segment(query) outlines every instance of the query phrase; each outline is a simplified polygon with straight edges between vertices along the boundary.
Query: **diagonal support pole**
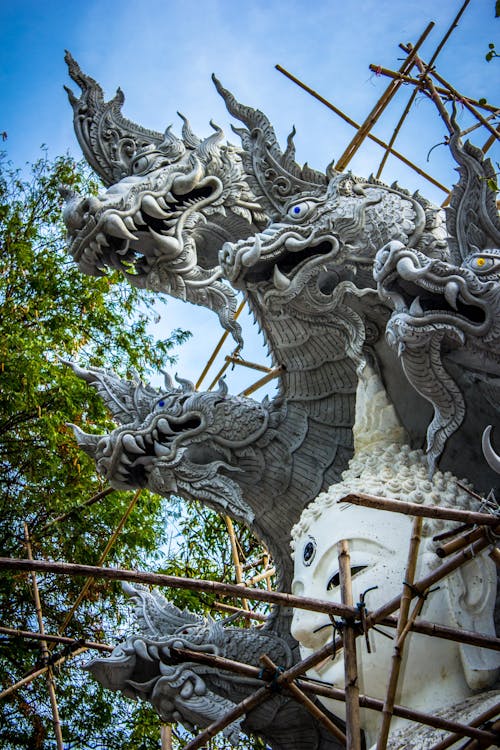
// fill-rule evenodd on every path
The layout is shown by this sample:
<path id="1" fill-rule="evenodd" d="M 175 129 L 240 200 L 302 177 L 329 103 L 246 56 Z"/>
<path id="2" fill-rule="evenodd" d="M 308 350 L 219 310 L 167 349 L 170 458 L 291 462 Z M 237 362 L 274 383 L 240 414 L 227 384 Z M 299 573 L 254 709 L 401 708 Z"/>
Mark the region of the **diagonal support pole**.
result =
<path id="1" fill-rule="evenodd" d="M 62 731 L 55 688 L 55 684 L 52 667 L 49 665 L 46 672 L 46 678 L 52 712 L 54 732 L 58 750 L 64 750 L 63 745 Z M 34 601 L 40 634 L 42 637 L 45 631 L 40 597 L 36 575 L 32 570 L 31 575 Z M 28 527 L 27 523 L 24 523 L 24 533 L 25 543 L 28 559 L 33 560 L 32 550 Z M 47 640 L 43 638 L 40 641 L 41 652 L 43 661 L 47 662 L 49 656 L 49 652 Z"/>

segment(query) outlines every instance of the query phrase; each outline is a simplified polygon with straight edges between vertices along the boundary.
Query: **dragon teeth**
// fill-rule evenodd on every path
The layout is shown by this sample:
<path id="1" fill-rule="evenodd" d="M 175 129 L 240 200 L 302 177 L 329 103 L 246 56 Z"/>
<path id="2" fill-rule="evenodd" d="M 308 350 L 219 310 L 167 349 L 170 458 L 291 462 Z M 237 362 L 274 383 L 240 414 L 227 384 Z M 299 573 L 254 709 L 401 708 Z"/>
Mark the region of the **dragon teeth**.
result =
<path id="1" fill-rule="evenodd" d="M 135 240 L 135 236 L 129 231 L 121 218 L 116 214 L 111 214 L 105 219 L 104 228 L 107 233 L 120 239 Z"/>
<path id="2" fill-rule="evenodd" d="M 275 265 L 273 275 L 273 282 L 276 289 L 280 291 L 285 291 L 290 286 L 291 282 L 279 269 L 277 265 Z"/>
<path id="3" fill-rule="evenodd" d="M 132 231 L 136 231 L 137 228 L 131 216 L 125 216 L 123 220 L 125 225 L 128 229 Z"/>
<path id="4" fill-rule="evenodd" d="M 457 312 L 457 299 L 460 289 L 459 284 L 455 281 L 450 281 L 446 284 L 444 292 L 444 296 L 448 304 Z"/>
<path id="5" fill-rule="evenodd" d="M 156 456 L 159 457 L 170 456 L 171 454 L 171 449 L 168 448 L 160 443 L 156 440 L 154 442 L 154 451 Z"/>
<path id="6" fill-rule="evenodd" d="M 413 301 L 409 310 L 409 314 L 415 317 L 422 317 L 424 314 L 421 304 L 420 300 L 420 296 L 417 296 Z"/>
<path id="7" fill-rule="evenodd" d="M 133 215 L 133 220 L 137 227 L 138 226 L 145 226 L 146 224 L 140 210 L 139 210 Z"/>
<path id="8" fill-rule="evenodd" d="M 122 438 L 122 444 L 125 449 L 126 450 L 133 454 L 143 454 L 145 450 L 138 445 L 138 442 L 134 436 L 130 434 L 125 434 Z"/>
<path id="9" fill-rule="evenodd" d="M 99 244 L 100 245 L 105 247 L 109 247 L 109 244 L 104 233 L 100 232 L 96 235 L 96 240 Z"/>
<path id="10" fill-rule="evenodd" d="M 142 204 L 141 208 L 145 210 L 147 214 L 155 218 L 161 219 L 168 218 L 169 214 L 164 211 L 160 206 L 157 201 L 153 196 L 149 195 L 145 195 L 142 199 Z"/>
<path id="11" fill-rule="evenodd" d="M 181 251 L 181 246 L 177 238 L 165 236 L 155 231 L 150 227 L 148 227 L 149 232 L 162 252 L 164 254 L 173 259 L 178 256 Z"/>
<path id="12" fill-rule="evenodd" d="M 164 434 L 169 435 L 173 434 L 169 424 L 167 420 L 164 418 L 160 418 L 157 423 L 157 426 L 160 431 Z"/>

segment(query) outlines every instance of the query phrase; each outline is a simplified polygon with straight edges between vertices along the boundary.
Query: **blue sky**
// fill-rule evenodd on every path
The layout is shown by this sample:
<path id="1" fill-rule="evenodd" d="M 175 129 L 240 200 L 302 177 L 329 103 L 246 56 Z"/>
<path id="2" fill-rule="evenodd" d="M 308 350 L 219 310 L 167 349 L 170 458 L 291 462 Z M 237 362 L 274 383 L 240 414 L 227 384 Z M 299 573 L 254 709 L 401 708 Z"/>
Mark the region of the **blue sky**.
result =
<path id="1" fill-rule="evenodd" d="M 63 56 L 67 47 L 86 72 L 98 80 L 109 99 L 120 85 L 126 94 L 125 116 L 160 131 L 171 123 L 178 127 L 177 109 L 187 115 L 198 135 L 209 134 L 211 117 L 223 127 L 231 142 L 237 142 L 223 104 L 209 79 L 212 72 L 243 102 L 262 109 L 269 116 L 283 142 L 293 123 L 297 128 L 297 160 L 322 169 L 334 157 L 338 157 L 355 131 L 275 70 L 278 62 L 360 122 L 364 119 L 389 81 L 368 71 L 369 62 L 395 69 L 402 63 L 398 42 L 415 41 L 431 19 L 437 23 L 421 52 L 428 59 L 461 6 L 461 0 L 413 0 L 308 1 L 298 0 L 206 0 L 202 3 L 173 0 L 59 2 L 47 0 L 43 2 L 4 2 L 0 7 L 0 130 L 9 133 L 3 147 L 17 166 L 37 158 L 41 144 L 46 144 L 52 157 L 68 151 L 78 158 L 81 154 L 73 134 L 71 111 L 62 85 L 68 82 Z M 463 93 L 499 102 L 500 60 L 484 61 L 489 43 L 499 39 L 500 19 L 494 20 L 494 0 L 472 0 L 437 63 L 439 72 Z M 420 96 L 404 129 L 395 146 L 447 185 L 456 179 L 446 147 L 435 148 L 426 163 L 428 149 L 443 140 L 445 130 L 431 103 Z M 160 333 L 179 325 L 194 330 L 194 341 L 179 352 L 179 373 L 195 379 L 220 334 L 216 317 L 178 303 L 170 304 Z M 383 177 L 420 191 L 438 202 L 442 194 L 391 158 Z M 405 86 L 373 131 L 381 138 L 388 139 L 411 91 Z M 358 175 L 376 171 L 382 152 L 367 141 L 349 167 Z M 253 381 L 252 373 L 228 381 L 234 392 Z M 250 335 L 245 354 L 250 359 L 262 359 Z M 470 122 L 465 113 L 460 114 L 464 128 Z"/>

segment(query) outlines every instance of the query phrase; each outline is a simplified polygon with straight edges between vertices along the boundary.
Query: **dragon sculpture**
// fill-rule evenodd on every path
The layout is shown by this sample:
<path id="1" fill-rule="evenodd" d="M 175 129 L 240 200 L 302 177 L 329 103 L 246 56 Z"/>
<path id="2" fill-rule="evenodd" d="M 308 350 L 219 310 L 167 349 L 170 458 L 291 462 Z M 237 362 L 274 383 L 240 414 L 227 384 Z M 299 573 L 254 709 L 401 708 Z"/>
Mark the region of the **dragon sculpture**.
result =
<path id="1" fill-rule="evenodd" d="M 484 465 L 478 435 L 498 417 L 498 370 L 500 361 L 498 260 L 495 251 L 500 233 L 493 192 L 485 189 L 491 168 L 478 151 L 452 137 L 452 152 L 462 171 L 445 224 L 443 212 L 418 195 L 374 180 L 336 172 L 330 165 L 324 174 L 295 162 L 293 130 L 283 151 L 264 113 L 241 104 L 214 78 L 230 114 L 240 121 L 241 149 L 224 143 L 220 127 L 204 140 L 195 136 L 183 115 L 182 137 L 146 130 L 121 116 L 122 92 L 106 103 L 101 89 L 67 54 L 70 75 L 83 91 L 79 99 L 69 90 L 77 136 L 86 157 L 108 189 L 95 197 L 82 197 L 63 187 L 70 253 L 83 272 L 96 275 L 118 268 L 133 285 L 154 289 L 210 308 L 241 347 L 241 332 L 233 317 L 237 290 L 243 291 L 280 372 L 278 396 L 261 402 L 229 395 L 223 383 L 216 392 L 197 392 L 187 380 L 167 381 L 163 390 L 101 370 L 72 367 L 78 375 L 98 389 L 119 426 L 107 436 L 88 435 L 75 427 L 76 438 L 114 488 L 146 487 L 160 494 L 199 500 L 246 523 L 269 548 L 279 570 L 279 587 L 289 591 L 293 568 L 289 552 L 290 531 L 306 505 L 340 478 L 352 454 L 352 434 L 359 369 L 368 361 L 381 378 L 413 447 L 423 447 L 427 434 L 430 471 L 439 458 L 441 468 L 466 476 L 481 490 L 489 490 L 499 478 Z M 264 631 L 291 645 L 294 660 L 298 653 L 289 633 L 290 612 L 272 615 Z M 300 745 L 312 749 L 334 747 L 335 741 L 316 734 Z M 471 448 L 467 457 L 457 450 L 454 433 L 459 427 Z M 294 746 L 293 732 L 286 741 L 269 740 L 273 748 Z M 205 694 L 227 698 L 223 688 L 211 685 Z M 283 700 L 275 715 L 287 712 L 290 699 Z M 252 628 L 241 635 L 241 644 L 254 635 Z M 190 725 L 189 709 L 176 708 Z M 127 660 L 135 641 L 126 642 Z"/>

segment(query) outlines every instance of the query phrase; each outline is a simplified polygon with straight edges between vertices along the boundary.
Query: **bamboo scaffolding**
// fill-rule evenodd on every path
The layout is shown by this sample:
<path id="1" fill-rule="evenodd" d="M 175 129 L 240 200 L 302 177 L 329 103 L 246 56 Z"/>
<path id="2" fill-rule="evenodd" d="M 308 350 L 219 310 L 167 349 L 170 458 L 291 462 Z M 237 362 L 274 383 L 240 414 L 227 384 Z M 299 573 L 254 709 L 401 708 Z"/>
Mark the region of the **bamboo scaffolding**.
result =
<path id="1" fill-rule="evenodd" d="M 500 714 L 500 702 L 475 718 L 469 725 L 473 727 L 477 727 L 484 723 L 485 723 Z M 446 750 L 454 744 L 460 739 L 460 735 L 453 734 L 451 735 L 432 747 L 431 750 Z"/>
<path id="2" fill-rule="evenodd" d="M 438 45 L 429 62 L 429 66 L 433 65 L 439 54 L 449 38 L 453 30 L 457 25 L 470 0 L 466 0 L 460 9 L 457 15 Z M 411 108 L 414 102 L 418 92 L 418 88 L 415 88 L 411 95 L 403 112 L 389 141 L 389 147 L 392 147 Z M 376 178 L 380 177 L 390 152 L 390 148 L 388 148 L 385 153 L 380 163 L 376 174 Z M 378 74 L 381 69 L 372 65 L 368 66 Z M 403 44 L 399 46 L 406 52 L 407 51 Z"/>
<path id="3" fill-rule="evenodd" d="M 54 635 L 45 633 L 43 634 L 36 632 L 12 628 L 4 626 L 0 626 L 0 633 L 12 637 L 18 637 L 36 640 L 45 640 L 48 642 L 59 643 L 68 646 L 81 647 L 87 649 L 93 649 L 108 652 L 113 651 L 113 646 L 96 642 L 76 639 L 59 635 Z"/>
<path id="4" fill-rule="evenodd" d="M 341 647 L 341 639 L 337 639 L 335 645 L 329 644 L 279 675 L 275 681 L 285 686 L 290 680 L 297 680 L 297 685 L 302 692 L 331 698 L 345 703 L 345 690 L 307 678 L 300 677 L 303 673 L 312 668 Z M 395 704 L 393 714 L 399 717 L 414 722 L 451 732 L 457 732 L 459 736 L 471 737 L 490 742 L 497 740 L 497 736 L 490 732 L 475 727 L 432 715 Z M 259 668 L 207 653 L 194 652 L 187 649 L 175 648 L 173 652 L 183 659 L 209 665 L 220 669 L 256 679 L 256 685 L 263 677 Z M 248 705 L 254 706 L 272 696 L 261 689 L 255 694 L 246 699 L 246 710 L 241 703 L 239 709 L 217 722 L 218 729 L 213 725 L 208 728 L 209 734 L 202 733 L 196 739 L 200 744 L 186 746 L 193 750 L 237 718 L 249 710 Z M 383 701 L 360 694 L 359 701 L 361 707 L 379 712 L 383 711 Z"/>
<path id="5" fill-rule="evenodd" d="M 444 558 L 456 552 L 480 538 L 486 533 L 486 527 L 480 526 L 459 536 L 451 541 L 437 547 L 435 551 L 439 558 Z"/>
<path id="6" fill-rule="evenodd" d="M 439 506 L 425 505 L 386 498 L 366 493 L 349 493 L 337 503 L 347 503 L 375 508 L 381 510 L 415 516 L 422 516 L 428 518 L 455 521 L 471 525 L 478 524 L 495 527 L 500 525 L 500 517 L 486 513 L 470 511 Z M 479 495 L 477 498 L 483 500 Z"/>
<path id="7" fill-rule="evenodd" d="M 482 730 L 471 726 L 428 714 L 395 704 L 393 711 L 393 715 L 407 720 L 447 731 L 454 732 L 463 737 L 470 737 L 488 743 L 488 747 L 492 744 L 496 746 L 500 738 L 498 732 L 494 733 L 490 731 Z M 304 691 L 313 692 L 317 695 L 345 702 L 345 691 L 341 689 L 318 684 L 308 687 L 307 688 L 301 679 L 298 684 Z M 360 707 L 376 711 L 383 711 L 383 701 L 360 694 L 359 699 Z"/>
<path id="8" fill-rule="evenodd" d="M 242 569 L 237 546 L 234 525 L 230 517 L 225 515 L 224 518 L 229 535 L 233 560 L 235 568 L 235 575 L 237 584 L 244 584 L 243 580 Z M 247 611 L 249 610 L 248 601 L 242 597 L 242 608 Z"/>
<path id="9" fill-rule="evenodd" d="M 307 597 L 298 597 L 291 594 L 265 590 L 248 588 L 242 585 L 179 577 L 170 575 L 129 570 L 117 568 L 109 568 L 71 563 L 64 563 L 49 561 L 9 558 L 2 558 L 0 560 L 0 569 L 31 570 L 39 572 L 136 582 L 162 586 L 229 595 L 239 599 L 243 596 L 250 599 L 266 602 L 283 606 L 322 612 L 342 617 L 348 616 L 359 620 L 359 613 L 357 608 Z"/>
<path id="10" fill-rule="evenodd" d="M 413 585 L 411 592 L 413 598 L 424 594 L 429 589 L 467 561 L 472 559 L 491 544 L 491 543 L 485 536 L 459 552 L 442 564 L 431 573 Z M 371 627 L 399 608 L 401 596 L 397 596 L 367 616 L 366 621 L 367 626 Z"/>
<path id="11" fill-rule="evenodd" d="M 211 367 L 224 343 L 229 335 L 229 331 L 226 330 L 222 335 L 218 343 L 214 349 L 206 365 L 198 379 L 195 386 L 196 390 L 198 390 L 203 381 Z M 234 321 L 238 318 L 244 308 L 247 301 L 243 300 L 238 307 L 236 311 L 234 317 Z"/>
<path id="12" fill-rule="evenodd" d="M 244 583 L 247 586 L 251 586 L 263 580 L 269 581 L 271 577 L 276 574 L 276 568 L 272 567 L 250 578 L 245 580 Z"/>
<path id="13" fill-rule="evenodd" d="M 122 530 L 127 520 L 135 506 L 142 490 L 138 488 L 134 495 L 119 523 L 107 543 L 98 561 L 97 566 L 101 567 L 104 562 Z M 67 614 L 62 624 L 59 629 L 60 634 L 64 633 L 76 610 L 88 592 L 94 581 L 94 578 L 89 578 L 85 583 L 80 592 L 76 600 Z"/>
<path id="14" fill-rule="evenodd" d="M 52 714 L 54 733 L 58 750 L 64 750 L 63 745 L 62 731 L 60 719 L 52 667 L 47 663 L 46 679 Z M 35 571 L 31 571 L 31 576 L 34 601 L 40 635 L 40 643 L 42 659 L 44 662 L 48 662 L 49 656 L 49 652 L 47 640 L 44 636 L 45 632 L 41 602 Z M 27 523 L 24 523 L 24 533 L 25 545 L 28 559 L 33 559 L 32 550 L 28 527 Z"/>
<path id="15" fill-rule="evenodd" d="M 359 129 L 361 125 L 351 118 L 313 89 L 292 74 L 280 65 L 275 65 L 276 69 L 309 94 L 319 101 L 353 127 Z M 371 133 L 367 133 L 366 137 L 384 149 L 388 150 L 396 158 L 432 184 L 447 194 L 449 193 L 449 189 L 426 172 L 420 167 L 412 162 L 402 154 L 394 149 L 389 147 L 386 142 Z"/>
<path id="16" fill-rule="evenodd" d="M 249 361 L 235 355 L 227 355 L 224 360 L 230 364 L 237 365 L 267 373 L 273 371 L 270 367 Z"/>
<path id="17" fill-rule="evenodd" d="M 346 750 L 361 750 L 361 734 L 360 719 L 358 674 L 356 652 L 356 640 L 355 621 L 351 618 L 345 618 L 342 629 L 343 639 L 346 707 Z M 352 584 L 349 547 L 348 541 L 344 539 L 338 543 L 338 557 L 341 600 L 344 605 L 353 606 Z"/>
<path id="18" fill-rule="evenodd" d="M 408 631 L 406 628 L 412 599 L 411 590 L 415 577 L 419 548 L 421 539 L 422 517 L 414 517 L 407 564 L 405 574 L 403 590 L 396 631 L 396 641 L 393 654 L 386 696 L 383 708 L 382 723 L 380 728 L 376 750 L 386 750 L 396 693 L 402 661 L 405 638 Z"/>
<path id="19" fill-rule="evenodd" d="M 474 107 L 478 107 L 491 113 L 491 116 L 498 116 L 500 112 L 499 108 L 486 102 L 481 102 L 471 97 L 463 95 L 454 89 L 450 84 L 446 83 L 446 85 L 439 86 L 435 86 L 437 92 L 441 95 L 449 97 L 463 104 L 466 102 Z M 404 83 L 414 85 L 417 95 L 420 90 L 422 93 L 426 86 L 426 80 L 420 76 L 416 78 L 410 75 L 400 73 L 391 69 L 373 64 L 369 64 L 369 69 L 377 74 L 400 80 Z M 438 80 L 444 80 L 433 70 L 429 70 L 429 74 L 434 76 Z M 400 45 L 406 53 L 410 47 L 408 45 Z M 471 132 L 472 129 L 468 129 L 466 133 Z"/>
<path id="20" fill-rule="evenodd" d="M 47 665 L 32 671 L 15 683 L 2 691 L 0 694 L 0 699 L 5 698 L 23 686 L 29 683 L 37 677 L 47 672 L 49 668 Z M 87 651 L 87 647 L 81 647 L 71 652 L 71 654 L 63 655 L 51 661 L 51 667 L 54 668 L 58 667 L 63 664 L 67 660 Z"/>
<path id="21" fill-rule="evenodd" d="M 348 750 L 350 748 L 348 738 L 326 715 L 308 696 L 304 694 L 294 681 L 285 680 L 281 680 L 280 684 L 286 684 L 287 690 L 291 693 L 295 700 L 304 706 L 314 718 L 324 725 L 327 730 L 343 744 L 347 743 Z M 261 663 L 276 675 L 277 674 L 277 667 L 268 655 L 264 654 L 260 658 Z"/>
<path id="22" fill-rule="evenodd" d="M 344 171 L 350 161 L 365 139 L 368 133 L 376 123 L 391 100 L 397 92 L 402 84 L 402 82 L 394 78 L 385 91 L 381 96 L 344 151 L 337 161 L 336 168 L 340 172 Z M 421 46 L 434 26 L 434 22 L 430 22 L 401 66 L 398 72 L 402 73 L 411 70 L 418 51 Z"/>

